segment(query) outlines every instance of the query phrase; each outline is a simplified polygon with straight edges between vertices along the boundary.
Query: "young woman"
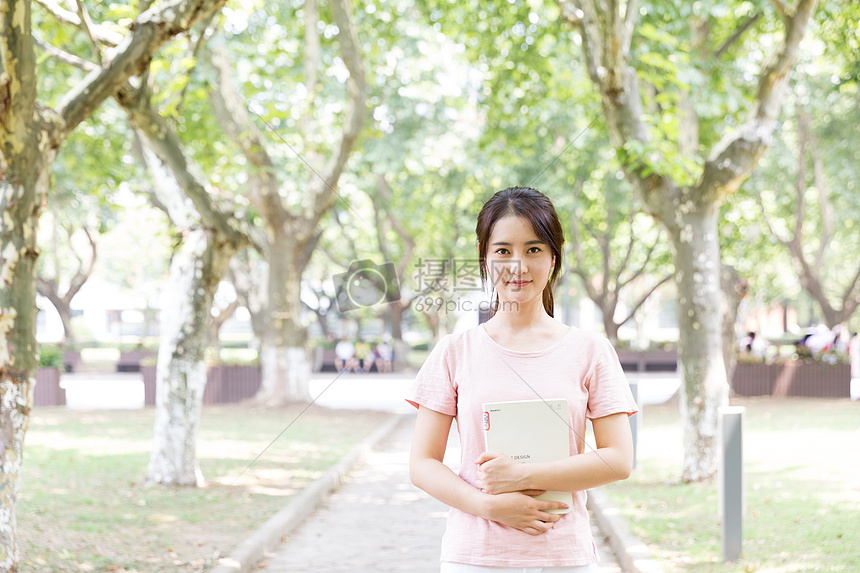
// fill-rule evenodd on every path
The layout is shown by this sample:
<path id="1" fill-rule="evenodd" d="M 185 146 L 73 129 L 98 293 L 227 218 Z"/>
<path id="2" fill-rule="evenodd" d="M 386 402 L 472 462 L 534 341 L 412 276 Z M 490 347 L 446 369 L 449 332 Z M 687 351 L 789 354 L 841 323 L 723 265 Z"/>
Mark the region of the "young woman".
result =
<path id="1" fill-rule="evenodd" d="M 556 573 L 595 572 L 598 559 L 590 531 L 585 490 L 628 477 L 632 467 L 632 441 L 628 419 L 637 409 L 614 349 L 604 337 L 567 326 L 553 318 L 553 285 L 561 270 L 564 233 L 551 201 L 537 190 L 517 187 L 498 192 L 482 207 L 476 229 L 482 281 L 490 281 L 496 292 L 489 321 L 465 332 L 446 335 L 433 349 L 420 371 L 406 399 L 418 409 L 410 462 L 411 482 L 451 507 L 442 544 L 442 573 L 521 571 L 544 571 Z M 570 457 L 551 463 L 520 463 L 498 452 L 484 452 L 482 403 L 540 399 L 566 398 L 569 405 Z M 442 463 L 451 424 L 456 417 L 461 444 L 461 468 L 458 476 Z M 565 508 L 563 503 L 534 498 L 545 490 L 573 491 L 573 507 L 566 515 L 548 512 Z M 586 453 L 583 439 L 587 419 L 591 418 L 597 449 Z"/>

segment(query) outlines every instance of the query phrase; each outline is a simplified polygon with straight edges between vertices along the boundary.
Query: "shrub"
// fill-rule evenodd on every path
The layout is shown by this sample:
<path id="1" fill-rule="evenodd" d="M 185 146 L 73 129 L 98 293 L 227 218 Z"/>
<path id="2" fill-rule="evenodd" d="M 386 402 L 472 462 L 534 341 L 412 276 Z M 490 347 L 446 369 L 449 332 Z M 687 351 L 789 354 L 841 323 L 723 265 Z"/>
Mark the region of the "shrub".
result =
<path id="1" fill-rule="evenodd" d="M 62 368 L 64 364 L 64 358 L 63 351 L 59 346 L 53 345 L 45 345 L 40 348 L 39 363 L 39 367 Z"/>

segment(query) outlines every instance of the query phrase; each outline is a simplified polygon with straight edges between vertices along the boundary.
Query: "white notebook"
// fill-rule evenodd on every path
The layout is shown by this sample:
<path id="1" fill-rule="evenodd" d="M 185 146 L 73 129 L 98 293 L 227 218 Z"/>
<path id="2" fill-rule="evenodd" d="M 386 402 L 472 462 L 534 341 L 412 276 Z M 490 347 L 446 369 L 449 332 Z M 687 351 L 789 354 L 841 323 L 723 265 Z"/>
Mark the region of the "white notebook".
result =
<path id="1" fill-rule="evenodd" d="M 556 461 L 570 456 L 570 449 L 568 403 L 566 399 L 557 399 L 543 400 L 531 400 L 488 403 L 483 404 L 484 431 L 486 451 L 503 453 L 523 463 Z M 548 491 L 536 497 L 540 499 L 564 502 L 570 509 L 573 503 L 572 492 Z M 571 509 L 565 510 L 550 510 L 550 513 L 568 513 Z"/>

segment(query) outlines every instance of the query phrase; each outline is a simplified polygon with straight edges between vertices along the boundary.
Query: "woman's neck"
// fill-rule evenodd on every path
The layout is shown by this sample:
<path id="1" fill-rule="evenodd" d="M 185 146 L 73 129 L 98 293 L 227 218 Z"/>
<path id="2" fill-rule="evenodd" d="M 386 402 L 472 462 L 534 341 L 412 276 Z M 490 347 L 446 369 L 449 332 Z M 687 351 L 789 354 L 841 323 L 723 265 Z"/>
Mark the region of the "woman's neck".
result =
<path id="1" fill-rule="evenodd" d="M 513 309 L 506 309 L 504 301 L 502 301 L 497 312 L 490 319 L 493 323 L 493 327 L 511 332 L 519 332 L 532 330 L 543 326 L 550 325 L 554 319 L 546 311 L 541 300 L 535 304 L 519 304 Z"/>

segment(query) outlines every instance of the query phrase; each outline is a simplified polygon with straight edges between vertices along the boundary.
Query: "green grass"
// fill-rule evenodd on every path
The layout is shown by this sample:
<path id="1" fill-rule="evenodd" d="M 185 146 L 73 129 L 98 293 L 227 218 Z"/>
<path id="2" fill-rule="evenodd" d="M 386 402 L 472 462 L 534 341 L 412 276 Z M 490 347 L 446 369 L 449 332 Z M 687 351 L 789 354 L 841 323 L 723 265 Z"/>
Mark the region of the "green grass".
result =
<path id="1" fill-rule="evenodd" d="M 81 361 L 90 365 L 109 365 L 113 366 L 120 359 L 120 350 L 115 347 L 105 347 L 103 348 L 85 348 L 81 349 Z"/>
<path id="2" fill-rule="evenodd" d="M 219 354 L 221 362 L 228 364 L 249 364 L 259 360 L 258 352 L 254 349 L 248 348 L 221 348 Z"/>
<path id="3" fill-rule="evenodd" d="M 746 512 L 744 520 L 743 553 L 738 563 L 722 563 L 721 527 L 717 513 L 717 482 L 698 484 L 678 483 L 683 453 L 677 403 L 645 407 L 636 470 L 631 478 L 604 488 L 630 525 L 632 531 L 649 545 L 653 556 L 666 565 L 666 570 L 705 573 L 766 572 L 770 573 L 833 572 L 855 572 L 860 561 L 860 461 L 857 454 L 860 441 L 860 403 L 843 400 L 746 398 L 732 400 L 732 405 L 745 406 L 744 441 Z"/>
<path id="4" fill-rule="evenodd" d="M 186 572 L 206 570 L 231 550 L 386 419 L 388 413 L 337 411 L 316 407 L 309 408 L 244 474 L 243 469 L 300 413 L 300 408 L 257 409 L 247 406 L 206 406 L 198 444 L 198 459 L 207 484 L 205 488 L 151 487 L 142 484 L 150 454 L 154 410 L 110 411 L 71 411 L 60 408 L 34 409 L 25 444 L 25 459 L 18 513 L 19 539 L 23 572 L 109 571 Z"/>

